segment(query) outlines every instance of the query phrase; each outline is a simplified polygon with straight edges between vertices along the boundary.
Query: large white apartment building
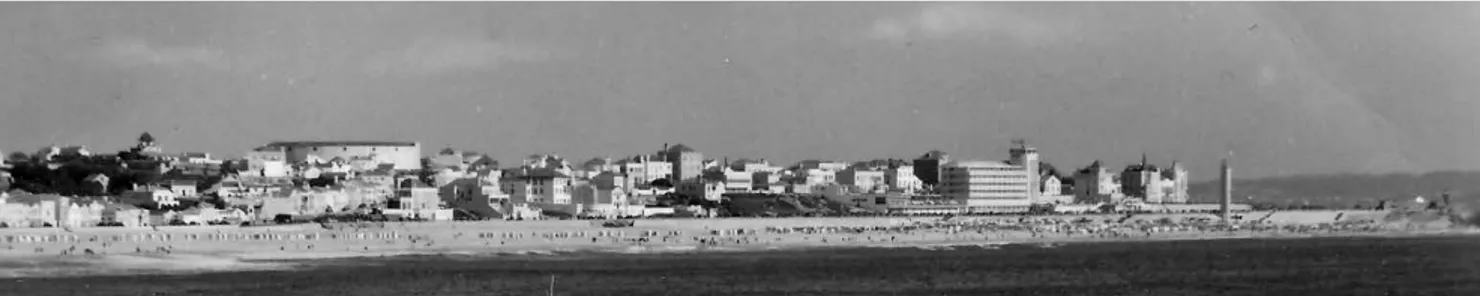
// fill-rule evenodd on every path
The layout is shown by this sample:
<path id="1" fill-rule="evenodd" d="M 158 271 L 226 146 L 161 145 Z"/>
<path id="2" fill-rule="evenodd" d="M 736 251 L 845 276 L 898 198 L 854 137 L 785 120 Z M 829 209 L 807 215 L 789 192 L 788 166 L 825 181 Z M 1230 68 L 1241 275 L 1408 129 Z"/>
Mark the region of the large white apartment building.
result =
<path id="1" fill-rule="evenodd" d="M 1036 150 L 1020 142 L 1012 151 L 1012 159 L 1008 161 L 956 161 L 945 164 L 941 170 L 941 194 L 954 199 L 965 205 L 967 213 L 1014 213 L 1027 212 L 1038 192 L 1037 176 L 1038 158 Z"/>

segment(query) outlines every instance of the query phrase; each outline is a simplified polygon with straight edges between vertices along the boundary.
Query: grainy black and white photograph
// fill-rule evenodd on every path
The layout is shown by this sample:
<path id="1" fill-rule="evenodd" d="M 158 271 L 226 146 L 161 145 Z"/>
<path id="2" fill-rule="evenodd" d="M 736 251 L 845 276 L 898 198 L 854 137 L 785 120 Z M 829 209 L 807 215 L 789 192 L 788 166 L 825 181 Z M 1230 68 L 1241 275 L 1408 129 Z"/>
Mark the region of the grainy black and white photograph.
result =
<path id="1" fill-rule="evenodd" d="M 0 2 L 0 295 L 1072 295 L 1480 295 L 1480 47 L 1479 2 L 412 2 Z"/>

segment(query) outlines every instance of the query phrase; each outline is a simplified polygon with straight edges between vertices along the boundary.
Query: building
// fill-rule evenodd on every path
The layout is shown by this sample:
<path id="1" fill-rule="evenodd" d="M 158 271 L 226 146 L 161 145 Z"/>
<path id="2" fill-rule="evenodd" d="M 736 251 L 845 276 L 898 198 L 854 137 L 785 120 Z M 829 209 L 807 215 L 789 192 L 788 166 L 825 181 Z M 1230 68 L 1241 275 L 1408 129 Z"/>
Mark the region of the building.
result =
<path id="1" fill-rule="evenodd" d="M 703 198 L 710 201 L 717 201 L 721 200 L 723 195 L 726 191 L 726 185 L 724 181 L 718 180 L 702 180 L 698 181 L 678 184 L 678 192 L 692 196 Z"/>
<path id="2" fill-rule="evenodd" d="M 1041 192 L 1042 185 L 1040 179 L 1042 173 L 1040 170 L 1040 160 L 1036 148 L 1030 146 L 1023 140 L 1014 140 L 1014 146 L 1010 150 L 1010 158 L 1009 163 L 1014 165 L 1023 167 L 1026 173 L 1028 187 L 1028 196 L 1029 200 L 1036 199 Z"/>
<path id="3" fill-rule="evenodd" d="M 396 170 L 414 170 L 422 168 L 420 143 L 412 142 L 378 141 L 298 141 L 296 142 L 274 142 L 266 145 L 269 149 L 280 147 L 285 154 L 287 162 L 292 163 L 308 162 L 312 159 L 318 159 L 327 160 L 336 158 L 349 159 L 356 157 L 368 157 L 384 163 L 393 163 Z"/>
<path id="4" fill-rule="evenodd" d="M 953 161 L 942 166 L 938 190 L 944 196 L 952 198 L 965 205 L 967 213 L 1016 213 L 1027 212 L 1031 203 L 1029 172 L 1023 167 L 1000 161 Z"/>
<path id="5" fill-rule="evenodd" d="M 879 189 L 887 188 L 886 175 L 886 171 L 873 170 L 855 167 L 842 170 L 836 173 L 836 182 L 841 185 L 845 185 L 850 186 L 860 192 L 874 192 L 883 191 Z"/>
<path id="6" fill-rule="evenodd" d="M 247 152 L 244 158 L 247 168 L 238 174 L 251 176 L 270 177 L 287 177 L 289 173 L 289 168 L 287 160 L 286 147 L 260 147 Z"/>
<path id="7" fill-rule="evenodd" d="M 672 167 L 671 180 L 674 184 L 689 182 L 699 182 L 702 175 L 704 161 L 703 154 L 683 144 L 679 144 L 669 147 L 665 144 L 664 154 L 664 158 L 668 161 L 673 163 Z"/>
<path id="8" fill-rule="evenodd" d="M 1140 163 L 1128 166 L 1121 172 L 1120 177 L 1121 192 L 1127 197 L 1136 198 L 1147 204 L 1186 203 L 1188 199 L 1187 189 L 1188 177 L 1187 171 L 1178 162 L 1174 162 L 1170 168 L 1164 169 L 1148 163 L 1144 154 Z"/>
<path id="9" fill-rule="evenodd" d="M 1021 213 L 1028 212 L 1033 201 L 1039 192 L 1039 157 L 1036 150 L 1019 139 L 1010 151 L 1011 159 L 1007 161 L 953 161 L 941 166 L 938 192 L 944 196 L 955 199 L 964 205 L 966 213 Z M 931 157 L 930 153 L 926 157 Z"/>
<path id="10" fill-rule="evenodd" d="M 782 168 L 773 166 L 765 159 L 754 160 L 748 159 L 741 159 L 729 163 L 729 167 L 731 170 L 750 173 L 763 172 L 775 172 L 781 170 Z"/>
<path id="11" fill-rule="evenodd" d="M 1124 196 L 1121 192 L 1121 187 L 1117 176 L 1108 172 L 1101 162 L 1097 160 L 1088 166 L 1077 171 L 1074 177 L 1073 195 L 1076 203 L 1096 204 L 1099 203 L 1112 203 L 1119 202 Z"/>
<path id="12" fill-rule="evenodd" d="M 912 161 L 914 166 L 914 174 L 924 185 L 933 186 L 939 186 L 942 166 L 950 161 L 949 155 L 938 150 L 933 150 Z"/>
<path id="13" fill-rule="evenodd" d="M 755 174 L 750 172 L 729 170 L 729 168 L 723 168 L 723 180 L 726 185 L 725 192 L 748 192 L 753 190 L 754 186 L 754 180 Z"/>
<path id="14" fill-rule="evenodd" d="M 439 195 L 443 203 L 452 208 L 471 213 L 482 219 L 503 219 L 503 208 L 509 204 L 509 196 L 503 193 L 496 182 L 477 178 L 462 178 L 441 186 Z"/>
<path id="15" fill-rule="evenodd" d="M 641 155 L 619 162 L 619 169 L 629 177 L 634 184 L 646 185 L 657 179 L 671 179 L 673 168 L 673 164 L 669 162 L 656 160 L 652 156 L 646 155 Z"/>
<path id="16" fill-rule="evenodd" d="M 527 168 L 506 171 L 503 177 L 499 180 L 500 186 L 509 197 L 510 201 L 515 204 L 534 203 L 568 204 L 572 202 L 572 193 L 573 179 L 569 175 L 553 169 L 533 169 Z"/>
<path id="17" fill-rule="evenodd" d="M 795 167 L 799 170 L 822 170 L 835 172 L 844 170 L 850 167 L 850 164 L 844 162 L 815 160 L 805 160 L 798 163 Z"/>
<path id="18" fill-rule="evenodd" d="M 906 165 L 885 169 L 884 174 L 885 181 L 890 191 L 912 193 L 921 189 L 923 182 L 915 176 L 915 170 L 913 166 Z"/>

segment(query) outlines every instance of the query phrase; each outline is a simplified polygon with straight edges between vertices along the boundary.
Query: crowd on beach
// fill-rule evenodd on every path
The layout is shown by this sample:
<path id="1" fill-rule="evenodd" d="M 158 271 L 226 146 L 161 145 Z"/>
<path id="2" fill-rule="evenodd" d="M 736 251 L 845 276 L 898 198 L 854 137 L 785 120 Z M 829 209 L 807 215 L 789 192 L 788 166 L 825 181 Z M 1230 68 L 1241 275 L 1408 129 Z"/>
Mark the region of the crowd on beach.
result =
<path id="1" fill-rule="evenodd" d="M 315 243 L 320 244 L 319 250 L 342 248 L 347 251 L 370 251 L 372 245 L 389 245 L 393 247 L 432 248 L 437 247 L 568 246 L 593 245 L 604 246 L 687 245 L 710 246 L 728 245 L 811 244 L 837 245 L 863 243 L 872 244 L 931 241 L 1027 241 L 1049 239 L 1108 239 L 1161 237 L 1167 235 L 1219 236 L 1236 233 L 1253 234 L 1313 234 L 1375 232 L 1382 229 L 1373 221 L 1292 225 L 1277 225 L 1258 221 L 1232 224 L 1214 223 L 1205 218 L 1176 221 L 1165 218 L 1156 221 L 1132 220 L 1130 216 L 1098 220 L 1083 218 L 1073 219 L 1024 216 L 1013 218 L 977 218 L 914 220 L 897 221 L 892 225 L 768 227 L 690 230 L 627 228 L 607 228 L 548 231 L 451 232 L 439 237 L 417 231 L 381 229 L 361 229 L 320 232 L 260 232 L 166 233 L 162 232 L 95 235 L 61 233 L 4 235 L 0 237 L 10 250 L 26 245 L 35 246 L 35 253 L 46 253 L 45 247 L 62 247 L 61 255 L 98 255 L 116 245 L 129 245 L 134 253 L 171 253 L 179 246 L 186 249 L 206 245 L 276 246 L 279 251 L 300 251 L 315 250 Z"/>

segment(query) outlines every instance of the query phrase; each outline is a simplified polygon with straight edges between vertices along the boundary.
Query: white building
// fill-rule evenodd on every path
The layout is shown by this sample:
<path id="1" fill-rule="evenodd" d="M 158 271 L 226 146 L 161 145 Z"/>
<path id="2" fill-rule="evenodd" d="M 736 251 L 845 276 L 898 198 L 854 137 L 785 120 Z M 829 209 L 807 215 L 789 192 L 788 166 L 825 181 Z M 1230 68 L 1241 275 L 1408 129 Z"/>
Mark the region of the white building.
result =
<path id="1" fill-rule="evenodd" d="M 1015 147 L 1011 150 L 1011 160 L 1006 162 L 996 161 L 954 161 L 943 166 L 941 180 L 941 194 L 965 203 L 967 213 L 1017 213 L 1028 212 L 1031 205 L 1040 192 L 1038 165 L 1039 160 L 1037 150 L 1018 140 Z"/>
<path id="2" fill-rule="evenodd" d="M 884 171 L 885 181 L 891 191 L 911 193 L 915 192 L 922 188 L 923 184 L 921 180 L 914 175 L 914 166 L 901 166 Z"/>
<path id="3" fill-rule="evenodd" d="M 866 192 L 870 193 L 880 191 L 882 188 L 887 186 L 885 179 L 886 172 L 882 171 L 862 169 L 858 168 L 849 168 L 836 173 L 836 179 L 838 184 L 845 185 L 849 185 L 860 192 Z"/>

